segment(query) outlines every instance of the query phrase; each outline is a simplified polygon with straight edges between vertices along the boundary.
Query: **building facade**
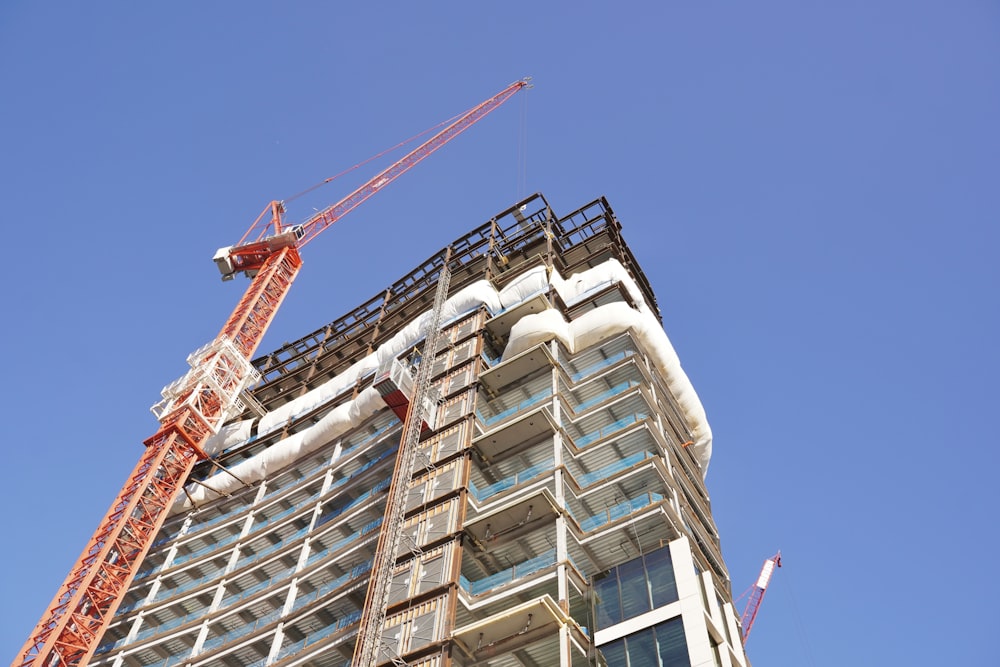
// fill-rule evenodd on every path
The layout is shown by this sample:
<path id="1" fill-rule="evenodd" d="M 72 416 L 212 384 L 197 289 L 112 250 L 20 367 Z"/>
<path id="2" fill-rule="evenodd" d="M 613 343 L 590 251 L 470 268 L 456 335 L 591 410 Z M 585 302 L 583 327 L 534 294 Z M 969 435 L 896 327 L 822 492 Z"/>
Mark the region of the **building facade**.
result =
<path id="1" fill-rule="evenodd" d="M 380 663 L 426 667 L 747 666 L 704 480 L 712 438 L 700 404 L 662 328 L 652 290 L 621 235 L 620 225 L 604 198 L 560 218 L 541 195 L 534 194 L 446 247 L 381 293 L 325 327 L 254 361 L 264 380 L 243 398 L 248 409 L 208 443 L 211 460 L 199 464 L 147 557 L 91 663 L 105 667 L 194 665 L 342 667 L 350 664 L 394 470 L 405 412 L 406 380 L 419 364 L 431 363 L 434 401 L 410 483 L 396 566 L 392 573 Z M 421 347 L 438 276 L 446 262 L 452 275 L 438 346 L 433 355 Z"/>

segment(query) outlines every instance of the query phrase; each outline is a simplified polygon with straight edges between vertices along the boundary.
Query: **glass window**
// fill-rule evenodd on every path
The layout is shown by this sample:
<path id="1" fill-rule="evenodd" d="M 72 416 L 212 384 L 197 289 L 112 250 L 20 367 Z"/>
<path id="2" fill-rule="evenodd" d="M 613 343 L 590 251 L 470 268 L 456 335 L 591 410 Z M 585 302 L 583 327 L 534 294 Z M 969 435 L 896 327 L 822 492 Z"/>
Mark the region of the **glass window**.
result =
<path id="1" fill-rule="evenodd" d="M 641 558 L 622 564 L 619 568 L 619 576 L 621 583 L 621 593 L 623 618 L 627 619 L 641 614 L 650 610 L 649 593 L 649 586 Z"/>
<path id="2" fill-rule="evenodd" d="M 596 599 L 596 617 L 597 627 L 603 628 L 623 621 L 621 611 L 616 570 L 612 571 L 600 578 L 595 579 L 593 588 Z"/>
<path id="3" fill-rule="evenodd" d="M 617 566 L 606 573 L 594 578 L 593 591 L 595 596 L 596 626 L 603 628 L 679 600 L 669 548 L 665 547 Z"/>
<path id="4" fill-rule="evenodd" d="M 651 592 L 653 609 L 679 600 L 669 548 L 663 548 L 646 555 L 646 568 Z"/>
<path id="5" fill-rule="evenodd" d="M 606 661 L 608 667 L 628 667 L 627 658 L 624 639 L 620 639 L 600 647 L 600 650 Z"/>
<path id="6" fill-rule="evenodd" d="M 636 667 L 648 665 L 654 667 L 660 664 L 657 655 L 657 644 L 653 632 L 653 628 L 648 628 L 644 630 L 625 637 L 626 649 L 630 667 Z"/>
<path id="7" fill-rule="evenodd" d="M 659 624 L 654 627 L 662 667 L 690 667 L 690 661 L 683 626 L 682 619 L 678 617 Z"/>
<path id="8" fill-rule="evenodd" d="M 679 617 L 632 634 L 599 647 L 600 651 L 607 663 L 607 667 L 691 667 L 681 618 Z"/>

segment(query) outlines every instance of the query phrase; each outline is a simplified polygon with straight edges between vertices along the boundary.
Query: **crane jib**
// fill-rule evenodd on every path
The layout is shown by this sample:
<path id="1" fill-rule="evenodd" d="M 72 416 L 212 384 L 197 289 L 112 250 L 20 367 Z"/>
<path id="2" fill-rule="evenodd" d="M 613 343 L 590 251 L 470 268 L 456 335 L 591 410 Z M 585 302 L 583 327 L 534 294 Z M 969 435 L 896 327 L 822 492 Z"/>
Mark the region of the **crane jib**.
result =
<path id="1" fill-rule="evenodd" d="M 161 428 L 146 443 L 145 452 L 14 661 L 14 667 L 69 667 L 84 664 L 93 656 L 164 520 L 182 491 L 195 462 L 204 456 L 202 446 L 208 437 L 243 408 L 239 395 L 256 380 L 250 360 L 302 266 L 298 248 L 394 179 L 491 112 L 529 82 L 524 80 L 514 83 L 471 110 L 344 200 L 302 225 L 285 227 L 281 219 L 285 207 L 279 202 L 271 202 L 237 246 L 220 249 L 214 258 L 226 281 L 242 271 L 254 278 L 216 339 L 189 358 L 193 366 L 187 374 L 164 389 L 164 401 L 157 405 Z M 371 577 L 381 579 L 391 568 L 382 568 Z M 375 613 L 384 615 L 384 599 Z M 259 229 L 256 239 L 244 244 Z"/>

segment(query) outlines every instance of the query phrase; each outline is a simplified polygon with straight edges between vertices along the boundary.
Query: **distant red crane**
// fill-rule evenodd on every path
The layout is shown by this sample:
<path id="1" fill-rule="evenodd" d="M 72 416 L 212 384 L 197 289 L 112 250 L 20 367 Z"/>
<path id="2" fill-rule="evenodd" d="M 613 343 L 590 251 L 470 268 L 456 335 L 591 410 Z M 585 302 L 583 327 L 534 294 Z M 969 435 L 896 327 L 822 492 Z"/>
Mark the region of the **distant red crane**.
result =
<path id="1" fill-rule="evenodd" d="M 781 567 L 781 554 L 779 550 L 774 556 L 766 560 L 763 565 L 757 581 L 752 588 L 751 596 L 741 616 L 742 639 L 745 646 L 767 588 L 775 569 Z"/>
<path id="2" fill-rule="evenodd" d="M 187 358 L 192 370 L 163 390 L 163 400 L 152 409 L 160 422 L 159 430 L 145 442 L 145 451 L 73 568 L 13 663 L 13 667 L 67 667 L 87 663 L 161 526 L 195 464 L 206 457 L 202 447 L 209 437 L 244 408 L 240 395 L 260 379 L 250 360 L 302 266 L 298 249 L 399 176 L 463 132 L 529 84 L 527 79 L 518 81 L 464 113 L 418 147 L 341 200 L 299 225 L 285 225 L 283 203 L 272 201 L 236 245 L 218 250 L 214 259 L 226 281 L 241 271 L 253 279 L 216 339 Z M 185 316 L 182 297 L 181 307 L 166 311 L 155 327 L 170 328 Z"/>

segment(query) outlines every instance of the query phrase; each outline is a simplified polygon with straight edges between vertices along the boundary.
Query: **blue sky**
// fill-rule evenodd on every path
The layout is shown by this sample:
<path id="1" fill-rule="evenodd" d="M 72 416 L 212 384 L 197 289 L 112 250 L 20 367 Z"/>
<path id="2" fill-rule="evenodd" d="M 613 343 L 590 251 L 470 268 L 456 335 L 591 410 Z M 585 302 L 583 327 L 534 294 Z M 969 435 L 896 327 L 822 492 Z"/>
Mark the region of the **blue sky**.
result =
<path id="1" fill-rule="evenodd" d="M 210 258 L 217 247 L 235 242 L 269 200 L 285 198 L 484 99 L 515 79 L 531 74 L 536 85 L 372 199 L 305 250 L 303 272 L 261 349 L 266 351 L 315 329 L 372 296 L 441 246 L 530 192 L 541 191 L 561 214 L 606 194 L 659 299 L 664 322 L 713 424 L 716 451 L 707 480 L 736 595 L 752 584 L 763 560 L 781 548 L 785 562 L 762 606 L 748 649 L 755 665 L 989 664 L 998 585 L 992 569 L 996 551 L 998 319 L 1000 8 L 995 2 L 413 3 L 39 3 L 11 0 L 0 6 L 0 184 L 7 223 L 5 324 L 0 330 L 6 378 L 0 425 L 3 485 L 0 653 L 14 657 L 157 427 L 148 410 L 162 386 L 183 373 L 185 355 L 216 335 L 244 285 L 220 282 Z M 350 179 L 294 203 L 293 220 L 342 197 L 352 186 Z M 525 170 L 518 170 L 520 138 L 525 138 Z"/>

